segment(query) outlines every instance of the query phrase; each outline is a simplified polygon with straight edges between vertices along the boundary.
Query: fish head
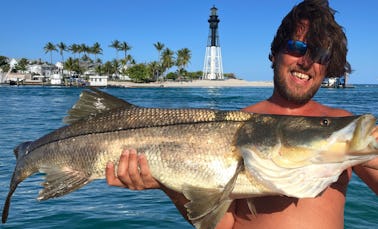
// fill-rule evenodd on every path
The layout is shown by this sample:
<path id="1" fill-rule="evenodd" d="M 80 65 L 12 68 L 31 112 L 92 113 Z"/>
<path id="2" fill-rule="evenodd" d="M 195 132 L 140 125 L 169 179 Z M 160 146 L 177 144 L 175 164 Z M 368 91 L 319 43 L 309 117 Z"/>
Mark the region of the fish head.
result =
<path id="1" fill-rule="evenodd" d="M 256 154 L 261 158 L 273 160 L 278 165 L 287 168 L 298 167 L 314 163 L 324 163 L 341 162 L 356 157 L 378 155 L 378 143 L 372 134 L 374 130 L 376 119 L 373 115 L 367 114 L 365 115 L 342 117 L 312 117 L 292 116 L 270 115 L 258 115 L 246 123 L 238 132 L 236 139 L 238 147 L 242 148 L 244 158 L 248 157 L 249 152 Z"/>
<path id="2" fill-rule="evenodd" d="M 342 162 L 346 160 L 366 160 L 371 159 L 378 154 L 378 144 L 376 140 L 372 135 L 375 125 L 376 119 L 373 115 L 365 114 L 365 115 L 342 117 L 313 117 L 291 116 L 274 116 L 264 115 L 251 122 L 245 124 L 241 129 L 238 135 L 239 136 L 238 145 L 244 149 L 244 152 L 253 152 L 259 155 L 259 157 L 273 160 L 278 165 L 282 167 L 289 168 L 299 167 L 315 163 L 333 163 Z"/>
<path id="3" fill-rule="evenodd" d="M 337 180 L 340 175 L 346 168 L 369 161 L 378 155 L 378 143 L 372 135 L 376 120 L 374 116 L 370 115 L 353 116 L 336 118 L 322 117 L 277 116 L 261 115 L 250 120 L 240 129 L 236 137 L 236 141 L 244 160 L 245 170 L 272 193 L 299 198 L 317 197 L 324 189 Z"/>
<path id="4" fill-rule="evenodd" d="M 13 184 L 17 184 L 21 182 L 35 172 L 36 171 L 30 171 L 30 167 L 27 162 L 29 160 L 25 160 L 25 156 L 27 156 L 30 151 L 30 148 L 33 142 L 29 141 L 31 142 L 25 142 L 18 145 L 18 146 L 14 148 L 14 154 L 16 158 L 16 165 L 11 182 L 11 186 Z"/>
<path id="5" fill-rule="evenodd" d="M 369 114 L 365 115 L 332 118 L 328 117 L 313 117 L 309 118 L 303 117 L 299 120 L 290 120 L 284 121 L 280 132 L 280 150 L 274 155 L 273 160 L 282 167 L 293 167 L 302 166 L 306 164 L 323 163 L 343 163 L 349 166 L 357 164 L 361 161 L 370 160 L 378 154 L 378 143 L 372 134 L 375 126 L 376 120 L 374 116 Z"/>

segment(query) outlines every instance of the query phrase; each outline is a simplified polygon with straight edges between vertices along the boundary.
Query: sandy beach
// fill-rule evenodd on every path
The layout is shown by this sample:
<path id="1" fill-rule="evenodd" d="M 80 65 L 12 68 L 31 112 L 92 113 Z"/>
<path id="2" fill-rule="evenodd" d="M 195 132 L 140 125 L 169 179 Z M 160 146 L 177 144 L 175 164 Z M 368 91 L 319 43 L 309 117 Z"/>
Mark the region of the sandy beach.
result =
<path id="1" fill-rule="evenodd" d="M 237 79 L 229 79 L 225 80 L 196 80 L 185 82 L 184 81 L 180 82 L 170 81 L 161 82 L 145 83 L 135 83 L 123 81 L 108 81 L 108 86 L 123 87 L 273 87 L 273 82 L 269 81 L 249 81 Z"/>

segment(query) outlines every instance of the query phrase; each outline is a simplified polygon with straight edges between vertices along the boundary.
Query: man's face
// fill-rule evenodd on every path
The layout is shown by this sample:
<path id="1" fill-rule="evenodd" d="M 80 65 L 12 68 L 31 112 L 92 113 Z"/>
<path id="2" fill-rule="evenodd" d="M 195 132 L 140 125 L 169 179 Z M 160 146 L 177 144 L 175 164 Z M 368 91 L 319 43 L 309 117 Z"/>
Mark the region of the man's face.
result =
<path id="1" fill-rule="evenodd" d="M 273 58 L 274 74 L 274 85 L 277 92 L 283 97 L 289 101 L 299 104 L 303 104 L 309 101 L 315 94 L 320 87 L 326 73 L 326 65 L 322 65 L 313 61 L 307 54 L 301 57 L 297 57 L 287 54 L 281 51 Z M 306 42 L 305 35 L 308 30 L 308 21 L 302 21 L 301 25 L 299 26 L 293 39 Z"/>

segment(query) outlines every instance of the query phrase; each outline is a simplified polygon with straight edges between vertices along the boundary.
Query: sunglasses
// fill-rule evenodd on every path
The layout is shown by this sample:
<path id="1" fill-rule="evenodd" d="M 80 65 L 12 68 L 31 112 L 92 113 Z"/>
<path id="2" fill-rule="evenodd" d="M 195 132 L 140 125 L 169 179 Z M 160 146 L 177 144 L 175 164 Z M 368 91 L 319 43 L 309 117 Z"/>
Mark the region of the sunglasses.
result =
<path id="1" fill-rule="evenodd" d="M 317 63 L 324 65 L 328 64 L 328 63 L 330 59 L 330 53 L 329 49 L 317 48 L 310 49 L 306 43 L 301 41 L 295 40 L 288 40 L 288 41 L 284 49 L 284 53 L 296 57 L 301 57 L 305 56 L 308 50 L 310 50 L 309 55 L 311 59 L 312 60 Z"/>

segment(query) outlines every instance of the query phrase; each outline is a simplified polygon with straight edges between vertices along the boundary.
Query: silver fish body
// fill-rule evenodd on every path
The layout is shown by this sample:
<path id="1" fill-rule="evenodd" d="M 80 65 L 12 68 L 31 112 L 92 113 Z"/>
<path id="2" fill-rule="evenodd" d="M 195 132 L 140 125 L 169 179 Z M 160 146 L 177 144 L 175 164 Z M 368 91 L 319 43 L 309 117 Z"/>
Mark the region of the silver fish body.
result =
<path id="1" fill-rule="evenodd" d="M 337 118 L 284 116 L 253 114 L 240 111 L 225 111 L 205 109 L 166 109 L 137 107 L 97 90 L 83 92 L 81 98 L 65 120 L 70 124 L 50 133 L 35 141 L 21 144 L 15 150 L 17 162 L 10 185 L 10 190 L 4 206 L 2 219 L 3 223 L 7 220 L 11 197 L 20 182 L 35 173 L 41 172 L 47 175 L 38 199 L 43 200 L 64 195 L 77 189 L 96 179 L 105 178 L 105 167 L 108 161 L 117 162 L 123 149 L 135 148 L 138 152 L 146 155 L 152 174 L 161 183 L 171 189 L 184 194 L 189 201 L 187 205 L 188 217 L 197 228 L 214 228 L 219 220 L 227 210 L 233 199 L 270 195 L 286 195 L 300 198 L 305 197 L 315 197 L 337 178 L 345 168 L 370 160 L 378 154 L 377 142 L 369 135 L 375 124 L 375 118 L 370 115 Z"/>

